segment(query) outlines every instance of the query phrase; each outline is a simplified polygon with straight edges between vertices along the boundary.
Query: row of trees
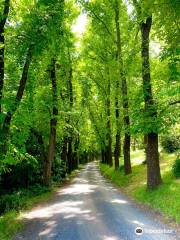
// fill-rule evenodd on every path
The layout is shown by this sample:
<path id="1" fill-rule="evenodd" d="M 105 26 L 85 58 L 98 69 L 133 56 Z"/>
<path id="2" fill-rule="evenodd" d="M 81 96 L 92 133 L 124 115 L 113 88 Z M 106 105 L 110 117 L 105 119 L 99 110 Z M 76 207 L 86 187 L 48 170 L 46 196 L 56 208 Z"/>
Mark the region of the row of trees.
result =
<path id="1" fill-rule="evenodd" d="M 115 160 L 115 170 L 119 169 L 119 159 L 123 151 L 124 159 L 124 173 L 128 174 L 132 173 L 130 154 L 131 147 L 135 147 L 143 141 L 146 152 L 147 170 L 147 186 L 152 189 L 161 183 L 158 147 L 158 135 L 168 131 L 177 122 L 177 114 L 176 107 L 179 102 L 177 89 L 178 75 L 178 37 L 179 25 L 178 20 L 179 8 L 178 1 L 164 0 L 145 1 L 99 0 L 86 1 L 80 0 L 76 2 L 71 0 L 30 1 L 20 0 L 15 1 L 5 0 L 0 0 L 0 165 L 0 183 L 2 188 L 26 187 L 31 184 L 40 183 L 50 186 L 52 179 L 58 181 L 78 167 L 79 162 L 85 162 L 101 154 L 102 162 L 113 166 L 113 155 Z M 76 39 L 72 32 L 72 27 L 79 13 L 80 6 L 87 15 L 89 22 L 80 49 L 76 48 Z M 161 43 L 161 53 L 150 51 L 151 44 L 157 48 L 157 41 Z"/>
<path id="2" fill-rule="evenodd" d="M 179 30 L 178 20 L 179 6 L 177 1 L 139 1 L 135 0 L 126 2 L 119 0 L 100 0 L 96 1 L 80 1 L 90 18 L 88 30 L 84 37 L 81 66 L 83 78 L 87 81 L 82 82 L 88 93 L 87 107 L 91 109 L 90 114 L 102 153 L 102 162 L 112 166 L 113 162 L 112 158 L 112 147 L 114 147 L 115 169 L 119 169 L 119 159 L 121 152 L 121 143 L 123 138 L 124 174 L 131 174 L 131 162 L 130 158 L 131 140 L 136 141 L 143 138 L 146 155 L 147 169 L 147 186 L 150 190 L 162 183 L 161 179 L 159 157 L 159 145 L 158 140 L 160 135 L 167 133 L 177 119 L 176 108 L 179 102 L 177 86 L 178 80 L 178 43 L 177 34 Z M 161 49 L 158 48 L 158 42 L 160 43 Z"/>
<path id="3" fill-rule="evenodd" d="M 32 184 L 41 183 L 47 185 L 51 185 L 52 175 L 54 180 L 61 180 L 65 175 L 78 167 L 79 158 L 83 155 L 82 160 L 86 161 L 88 148 L 87 146 L 79 148 L 79 140 L 81 121 L 81 116 L 79 112 L 79 101 L 76 95 L 76 84 L 73 82 L 74 68 L 76 62 L 75 41 L 71 28 L 79 13 L 78 8 L 73 1 L 55 0 L 47 1 L 41 0 L 37 1 L 33 1 L 17 0 L 19 1 L 2 0 L 0 3 L 0 111 L 0 178 L 1 188 L 12 189 L 20 187 L 26 187 Z"/>

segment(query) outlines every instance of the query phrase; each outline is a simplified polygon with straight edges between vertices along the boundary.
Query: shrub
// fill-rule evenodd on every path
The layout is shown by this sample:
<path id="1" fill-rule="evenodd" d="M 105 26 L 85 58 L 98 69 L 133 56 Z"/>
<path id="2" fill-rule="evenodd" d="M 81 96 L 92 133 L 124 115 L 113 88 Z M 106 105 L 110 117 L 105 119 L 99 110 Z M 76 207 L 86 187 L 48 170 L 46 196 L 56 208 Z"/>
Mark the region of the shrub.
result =
<path id="1" fill-rule="evenodd" d="M 48 192 L 50 190 L 48 187 L 39 185 L 40 184 L 36 184 L 28 189 L 21 189 L 18 191 L 11 193 L 13 194 L 8 194 L 0 196 L 0 215 L 5 213 L 9 211 L 10 210 L 14 210 L 18 211 L 27 207 L 28 205 L 28 200 L 32 198 L 32 197 L 39 196 L 44 193 Z"/>
<path id="2" fill-rule="evenodd" d="M 180 150 L 180 138 L 179 136 L 175 136 L 169 135 L 170 136 L 165 136 L 162 141 L 162 143 L 161 143 L 163 148 L 167 153 L 171 153 L 176 152 L 179 148 Z"/>
<path id="3" fill-rule="evenodd" d="M 178 157 L 177 158 L 174 163 L 172 169 L 173 173 L 176 178 L 180 178 L 180 156 Z"/>
<path id="4" fill-rule="evenodd" d="M 10 210 L 18 210 L 22 209 L 25 205 L 24 196 L 23 197 L 19 194 L 11 195 L 6 194 L 8 195 L 1 196 L 0 201 L 0 214 L 2 214 Z"/>

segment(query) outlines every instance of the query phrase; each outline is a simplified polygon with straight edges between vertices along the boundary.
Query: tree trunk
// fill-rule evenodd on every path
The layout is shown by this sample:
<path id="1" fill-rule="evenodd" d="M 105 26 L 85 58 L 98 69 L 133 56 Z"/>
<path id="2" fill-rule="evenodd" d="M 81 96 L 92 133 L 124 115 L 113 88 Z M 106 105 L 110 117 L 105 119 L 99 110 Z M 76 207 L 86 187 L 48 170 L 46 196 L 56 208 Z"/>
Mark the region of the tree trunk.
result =
<path id="1" fill-rule="evenodd" d="M 156 187 L 161 184 L 162 180 L 161 181 L 160 167 L 159 160 L 158 143 L 158 134 L 156 133 L 149 133 L 148 136 L 147 153 L 147 185 L 148 189 L 152 189 Z"/>
<path id="2" fill-rule="evenodd" d="M 73 169 L 78 169 L 79 161 L 79 156 L 78 152 L 79 146 L 79 137 L 77 138 L 76 139 L 74 146 L 74 155 L 73 160 L 74 158 L 74 164 L 72 165 L 74 165 Z"/>
<path id="3" fill-rule="evenodd" d="M 70 131 L 72 132 L 69 132 L 70 136 L 68 138 L 68 151 L 67 158 L 68 164 L 67 162 L 68 168 L 68 173 L 70 174 L 73 170 L 73 165 L 74 165 L 73 161 L 74 159 L 73 148 L 72 143 L 73 145 L 73 133 L 71 129 Z M 69 101 L 70 111 L 72 111 L 73 107 L 73 102 L 74 104 L 73 97 L 73 87 L 72 83 L 73 73 L 71 57 L 68 49 L 69 58 L 69 62 L 70 66 L 69 70 L 68 85 Z M 71 123 L 71 117 L 69 117 L 68 123 Z"/>
<path id="4" fill-rule="evenodd" d="M 115 150 L 114 157 L 115 155 L 115 170 L 118 170 L 119 168 L 119 164 L 120 150 L 120 135 L 117 131 L 116 137 Z"/>
<path id="5" fill-rule="evenodd" d="M 108 164 L 108 146 L 106 144 L 105 149 L 105 156 L 104 154 L 105 158 L 105 164 Z"/>
<path id="6" fill-rule="evenodd" d="M 50 131 L 49 140 L 48 155 L 44 165 L 44 184 L 48 186 L 51 184 L 51 173 L 52 163 L 54 159 L 55 154 L 56 140 L 56 129 L 57 125 L 58 107 L 57 92 L 56 73 L 56 60 L 54 59 L 52 59 L 52 63 L 50 75 L 52 84 L 53 105 L 53 110 L 52 117 L 50 121 Z"/>
<path id="7" fill-rule="evenodd" d="M 144 147 L 145 159 L 143 162 L 143 164 L 147 164 L 147 144 L 148 138 L 147 134 L 144 134 L 144 139 L 143 143 Z"/>
<path id="8" fill-rule="evenodd" d="M 133 151 L 136 151 L 136 138 L 134 136 L 133 142 L 133 146 L 132 144 Z"/>
<path id="9" fill-rule="evenodd" d="M 116 136 L 115 149 L 114 153 L 115 161 L 115 170 L 118 170 L 119 169 L 119 165 L 120 149 L 120 144 L 121 146 L 120 139 L 120 126 L 119 121 L 120 121 L 119 117 L 120 119 L 119 112 L 119 105 L 118 94 L 119 88 L 119 84 L 118 82 L 116 87 L 117 91 L 117 94 L 115 99 L 115 103 L 116 111 L 115 109 L 116 121 Z"/>
<path id="10" fill-rule="evenodd" d="M 67 172 L 67 137 L 64 137 L 62 145 L 61 155 L 61 159 L 63 163 L 64 167 L 64 172 L 63 170 L 62 178 L 65 178 L 65 176 Z"/>
<path id="11" fill-rule="evenodd" d="M 124 71 L 124 67 L 122 55 L 122 50 L 121 45 L 122 47 L 121 38 L 121 34 L 119 20 L 119 2 L 116 0 L 115 1 L 115 22 L 116 26 L 117 42 L 116 40 L 117 46 L 118 63 L 119 67 L 119 81 L 121 81 L 121 87 L 123 106 L 123 113 L 124 117 L 123 117 L 125 133 L 124 140 L 123 152 L 124 154 L 124 164 L 125 174 L 129 174 L 133 171 L 131 170 L 130 151 L 130 126 L 129 111 L 129 107 L 127 89 L 127 83 Z"/>
<path id="12" fill-rule="evenodd" d="M 2 112 L 2 102 L 1 104 L 3 94 L 4 78 L 4 60 L 5 44 L 4 30 L 6 22 L 8 17 L 10 5 L 10 0 L 5 0 L 4 3 L 4 8 L 2 16 L 1 14 L 0 25 L 0 116 Z M 0 126 L 1 128 L 1 123 Z"/>
<path id="13" fill-rule="evenodd" d="M 131 169 L 130 154 L 130 135 L 126 133 L 125 132 L 124 142 L 124 146 L 123 150 L 124 156 L 124 170 L 126 175 L 131 173 Z"/>
<path id="14" fill-rule="evenodd" d="M 31 128 L 30 131 L 31 132 L 30 137 L 27 141 L 26 143 L 26 147 L 26 151 L 30 154 L 34 156 L 35 154 L 31 149 L 31 139 L 32 136 L 35 136 L 36 140 L 37 138 L 38 146 L 35 147 L 39 147 L 38 152 L 38 153 L 40 157 L 41 163 L 43 164 L 45 160 L 46 156 L 45 145 L 44 143 L 42 134 L 35 129 L 33 128 Z M 30 146 L 30 147 L 27 147 L 28 146 Z"/>
<path id="15" fill-rule="evenodd" d="M 141 23 L 142 46 L 142 67 L 143 89 L 145 105 L 145 108 L 146 116 L 154 122 L 154 118 L 157 118 L 157 112 L 156 107 L 153 100 L 150 71 L 149 52 L 149 36 L 152 24 L 152 16 L 147 17 L 147 18 L 145 23 Z M 160 167 L 159 163 L 158 142 L 158 134 L 152 130 L 147 135 L 146 159 L 147 161 L 147 185 L 148 189 L 151 189 L 157 187 L 161 182 Z"/>
<path id="16" fill-rule="evenodd" d="M 108 73 L 108 78 L 107 95 L 106 104 L 107 120 L 107 134 L 106 138 L 107 142 L 106 151 L 106 160 L 107 164 L 111 167 L 113 165 L 112 156 L 112 145 L 111 128 L 111 108 L 110 110 L 111 104 L 110 98 L 111 92 L 111 85 L 109 75 Z"/>
<path id="17" fill-rule="evenodd" d="M 93 110 L 92 112 L 91 109 L 89 105 L 88 106 L 88 107 L 90 118 L 93 124 L 94 129 L 96 134 L 99 139 L 101 145 L 102 161 L 104 163 L 106 163 L 106 139 L 104 139 L 104 138 L 101 134 L 101 133 L 98 128 L 95 118 L 93 114 Z"/>
<path id="18" fill-rule="evenodd" d="M 73 87 L 72 82 L 73 74 L 72 65 L 69 70 L 69 95 L 70 107 L 72 111 L 74 101 L 73 98 Z"/>
<path id="19" fill-rule="evenodd" d="M 72 174 L 71 173 L 73 169 L 72 167 L 73 163 L 72 164 L 73 158 L 72 143 L 72 139 L 70 136 L 68 139 L 68 150 L 67 157 L 67 161 L 68 171 L 67 169 L 68 174 Z"/>
<path id="20" fill-rule="evenodd" d="M 113 166 L 112 155 L 112 139 L 111 134 L 108 138 L 108 150 L 107 154 L 108 158 L 108 164 L 111 168 Z"/>
<path id="21" fill-rule="evenodd" d="M 11 120 L 19 105 L 22 99 L 24 92 L 26 84 L 28 78 L 28 74 L 30 66 L 32 60 L 32 56 L 33 48 L 31 45 L 30 47 L 27 54 L 25 63 L 24 65 L 22 74 L 17 92 L 15 101 L 12 108 L 9 112 L 8 111 L 4 120 L 2 128 L 0 132 L 0 149 L 1 155 L 5 155 L 7 150 L 7 143 L 9 135 Z"/>
<path id="22" fill-rule="evenodd" d="M 101 157 L 102 159 L 101 160 L 104 165 L 105 162 L 105 153 L 104 148 L 101 148 Z"/>

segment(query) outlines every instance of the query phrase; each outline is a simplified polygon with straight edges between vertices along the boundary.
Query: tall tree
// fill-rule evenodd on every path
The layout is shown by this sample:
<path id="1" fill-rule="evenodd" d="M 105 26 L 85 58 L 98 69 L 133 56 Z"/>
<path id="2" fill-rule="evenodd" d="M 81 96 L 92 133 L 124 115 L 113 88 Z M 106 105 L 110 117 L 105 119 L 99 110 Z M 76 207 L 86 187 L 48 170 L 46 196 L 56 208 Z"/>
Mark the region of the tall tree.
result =
<path id="1" fill-rule="evenodd" d="M 156 120 L 157 118 L 157 107 L 153 99 L 151 79 L 151 74 L 149 58 L 149 48 L 150 38 L 149 40 L 152 23 L 152 13 L 148 12 L 148 16 L 146 16 L 144 21 L 143 14 L 142 10 L 143 11 L 141 6 L 142 2 L 138 2 L 135 0 L 133 0 L 137 11 L 138 19 L 140 23 L 141 35 L 142 43 L 141 47 L 142 67 L 143 90 L 145 107 L 145 117 L 152 122 Z M 158 186 L 161 182 L 160 166 L 159 162 L 158 139 L 158 133 L 152 127 L 151 129 L 147 134 L 146 154 L 147 168 L 147 186 L 150 190 L 151 189 Z"/>
<path id="2" fill-rule="evenodd" d="M 124 69 L 124 65 L 123 61 L 122 52 L 121 32 L 120 25 L 120 4 L 119 0 L 115 0 L 115 6 L 114 4 L 115 14 L 116 31 L 117 39 L 116 41 L 117 45 L 117 54 L 118 60 L 119 76 L 119 80 L 121 83 L 121 88 L 123 105 L 124 115 L 124 126 L 125 130 L 124 143 L 124 150 L 123 148 L 124 154 L 124 164 L 125 174 L 127 174 L 131 173 L 132 169 L 131 171 L 130 151 L 130 128 L 129 109 L 127 83 Z"/>
<path id="3" fill-rule="evenodd" d="M 109 70 L 108 68 L 107 79 L 108 83 L 107 84 L 107 93 L 106 102 L 105 107 L 106 105 L 107 121 L 107 136 L 106 138 L 107 140 L 105 152 L 106 160 L 109 165 L 109 166 L 113 166 L 112 155 L 112 140 L 111 123 L 111 83 Z"/>
<path id="4" fill-rule="evenodd" d="M 13 116 L 17 109 L 22 99 L 27 81 L 28 77 L 28 74 L 30 66 L 32 59 L 33 49 L 33 45 L 31 45 L 28 50 L 28 51 L 24 65 L 21 78 L 19 84 L 19 85 L 16 96 L 13 106 L 10 111 L 6 114 L 1 130 L 0 137 L 0 148 L 1 154 L 6 154 L 7 148 L 7 142 L 9 134 L 10 126 L 11 121 Z"/>
<path id="5" fill-rule="evenodd" d="M 52 87 L 52 100 L 53 104 L 52 115 L 50 121 L 50 127 L 49 142 L 47 158 L 44 164 L 44 184 L 46 185 L 50 185 L 51 183 L 51 174 L 53 159 L 54 161 L 56 142 L 56 132 L 57 124 L 58 108 L 57 91 L 56 72 L 56 59 L 53 58 L 52 60 L 50 72 L 50 76 Z"/>
<path id="6" fill-rule="evenodd" d="M 72 81 L 73 75 L 72 62 L 70 53 L 68 48 L 68 56 L 69 64 L 67 82 L 68 101 L 69 105 L 69 109 L 72 113 L 73 107 L 73 88 Z M 68 151 L 67 155 L 68 167 L 68 173 L 70 174 L 72 172 L 73 168 L 73 145 L 72 128 L 68 137 Z M 71 121 L 71 118 L 69 115 L 68 123 L 72 122 Z"/>

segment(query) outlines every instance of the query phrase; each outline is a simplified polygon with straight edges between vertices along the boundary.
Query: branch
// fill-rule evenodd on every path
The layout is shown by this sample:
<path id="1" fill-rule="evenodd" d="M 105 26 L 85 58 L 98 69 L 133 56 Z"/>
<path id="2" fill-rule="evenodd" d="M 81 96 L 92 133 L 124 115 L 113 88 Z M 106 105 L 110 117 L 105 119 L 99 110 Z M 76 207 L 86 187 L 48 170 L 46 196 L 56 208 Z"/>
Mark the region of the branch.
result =
<path id="1" fill-rule="evenodd" d="M 89 111 L 91 122 L 92 120 L 95 130 L 96 134 L 97 134 L 102 145 L 105 146 L 105 143 L 103 137 L 102 137 L 96 122 L 92 111 L 91 110 L 90 106 L 89 105 L 87 106 Z"/>
<path id="2" fill-rule="evenodd" d="M 116 41 L 112 33 L 105 22 L 91 9 L 88 8 L 88 9 L 94 16 L 98 21 L 102 23 L 107 32 L 111 37 L 114 43 L 115 42 L 116 44 Z"/>
<path id="3" fill-rule="evenodd" d="M 24 93 L 24 91 L 26 84 L 28 76 L 29 69 L 32 59 L 32 55 L 33 47 L 31 44 L 30 47 L 29 47 L 25 62 L 23 69 L 22 75 L 20 81 L 18 90 L 16 96 L 16 100 L 17 104 L 19 104 L 21 100 Z"/>
<path id="4" fill-rule="evenodd" d="M 4 7 L 3 14 L 2 18 L 0 22 L 0 32 L 3 30 L 6 23 L 7 18 L 9 13 L 10 5 L 10 0 L 5 0 L 4 3 Z"/>
<path id="5" fill-rule="evenodd" d="M 107 94 L 105 90 L 104 86 L 102 86 L 99 82 L 94 79 L 96 78 L 93 78 L 93 75 L 89 75 L 89 77 L 97 86 L 98 87 L 101 89 L 103 90 L 101 91 L 103 91 L 106 96 Z"/>
<path id="6" fill-rule="evenodd" d="M 173 106 L 180 103 L 180 100 L 176 100 L 176 101 L 169 102 L 159 113 L 159 115 L 164 113 L 170 106 Z"/>
<path id="7" fill-rule="evenodd" d="M 133 3 L 137 12 L 137 16 L 139 19 L 142 13 L 142 10 L 140 4 L 136 1 L 138 0 L 133 0 Z"/>
<path id="8" fill-rule="evenodd" d="M 169 102 L 169 106 L 175 105 L 180 103 L 180 100 L 177 100 L 173 102 Z"/>
<path id="9" fill-rule="evenodd" d="M 102 56 L 104 55 L 98 53 L 99 48 L 98 50 L 98 48 L 94 48 L 90 46 L 88 46 L 87 49 L 88 51 L 88 49 L 93 51 L 93 54 L 94 52 L 97 57 L 95 58 L 94 56 L 94 59 L 93 58 L 93 57 L 89 55 L 91 54 L 88 54 L 89 58 L 91 58 L 92 59 L 95 60 L 96 59 L 100 58 L 103 62 L 107 62 L 108 61 L 107 58 L 107 53 L 109 53 L 109 55 L 112 55 L 112 51 L 111 53 L 107 48 L 104 48 L 105 52 L 106 52 L 106 56 Z"/>

